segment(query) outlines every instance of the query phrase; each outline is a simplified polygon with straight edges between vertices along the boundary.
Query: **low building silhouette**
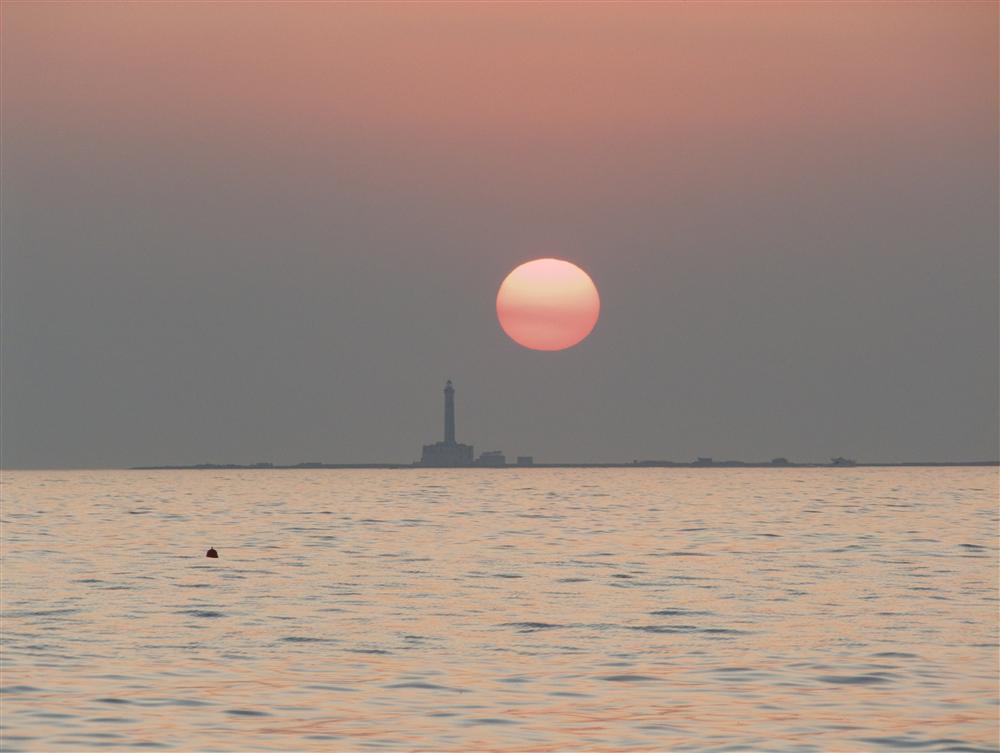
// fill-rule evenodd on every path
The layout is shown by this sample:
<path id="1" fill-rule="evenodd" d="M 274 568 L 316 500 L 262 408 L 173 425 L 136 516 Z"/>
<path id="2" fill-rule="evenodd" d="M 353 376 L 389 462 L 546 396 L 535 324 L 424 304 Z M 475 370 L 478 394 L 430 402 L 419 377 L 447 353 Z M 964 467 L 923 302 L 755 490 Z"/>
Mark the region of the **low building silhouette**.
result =
<path id="1" fill-rule="evenodd" d="M 455 439 L 455 427 L 454 388 L 450 379 L 444 389 L 445 402 L 444 409 L 444 441 L 423 446 L 421 459 L 419 465 L 433 467 L 465 467 L 473 465 L 473 446 L 459 443 Z"/>
<path id="2" fill-rule="evenodd" d="M 517 466 L 533 466 L 534 464 L 533 456 L 517 456 L 516 460 Z"/>
<path id="3" fill-rule="evenodd" d="M 476 462 L 477 465 L 489 467 L 506 467 L 506 458 L 502 451 L 497 450 L 483 452 Z"/>

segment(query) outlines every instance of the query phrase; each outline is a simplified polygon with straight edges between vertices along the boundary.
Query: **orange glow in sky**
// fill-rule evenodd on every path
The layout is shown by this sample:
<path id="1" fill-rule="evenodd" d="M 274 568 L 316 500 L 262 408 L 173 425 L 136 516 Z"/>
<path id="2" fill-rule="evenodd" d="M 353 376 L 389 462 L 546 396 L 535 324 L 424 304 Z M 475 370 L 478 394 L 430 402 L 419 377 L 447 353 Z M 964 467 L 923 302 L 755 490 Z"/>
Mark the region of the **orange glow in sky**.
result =
<path id="1" fill-rule="evenodd" d="M 541 258 L 519 265 L 505 278 L 498 292 L 496 304 L 498 320 L 506 334 L 519 344 L 530 349 L 552 351 L 565 349 L 577 344 L 589 335 L 598 320 L 600 305 L 598 292 L 591 278 L 579 267 L 569 262 L 551 258 Z"/>

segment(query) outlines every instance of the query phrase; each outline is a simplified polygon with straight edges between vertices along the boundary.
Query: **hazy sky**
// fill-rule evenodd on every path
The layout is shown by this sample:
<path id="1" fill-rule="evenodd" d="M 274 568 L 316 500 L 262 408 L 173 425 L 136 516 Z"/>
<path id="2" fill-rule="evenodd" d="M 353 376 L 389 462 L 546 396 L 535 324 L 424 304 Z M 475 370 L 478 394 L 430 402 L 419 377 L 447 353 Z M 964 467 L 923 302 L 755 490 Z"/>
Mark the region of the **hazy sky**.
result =
<path id="1" fill-rule="evenodd" d="M 440 439 L 443 381 L 456 382 L 459 441 L 546 461 L 716 458 L 822 460 L 838 454 L 866 460 L 995 459 L 998 455 L 998 6 L 995 2 L 570 4 L 22 3 L 6 0 L 2 10 L 2 463 L 8 467 L 122 466 L 161 463 L 415 460 L 423 443 Z M 583 344 L 557 354 L 524 350 L 502 334 L 493 309 L 497 287 L 514 265 L 539 256 L 563 257 L 589 270 L 602 295 L 601 320 Z"/>

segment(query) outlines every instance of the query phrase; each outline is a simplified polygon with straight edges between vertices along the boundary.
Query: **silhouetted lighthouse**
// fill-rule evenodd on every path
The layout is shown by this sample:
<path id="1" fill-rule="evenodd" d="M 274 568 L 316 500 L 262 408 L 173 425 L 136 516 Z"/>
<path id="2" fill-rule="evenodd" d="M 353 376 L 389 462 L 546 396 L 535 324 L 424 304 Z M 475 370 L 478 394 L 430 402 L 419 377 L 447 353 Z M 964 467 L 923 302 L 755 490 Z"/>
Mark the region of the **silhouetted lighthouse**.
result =
<path id="1" fill-rule="evenodd" d="M 455 443 L 454 388 L 450 379 L 448 380 L 444 389 L 445 402 L 444 419 L 444 443 L 451 445 Z"/>
<path id="2" fill-rule="evenodd" d="M 449 379 L 444 387 L 444 440 L 430 445 L 424 445 L 420 465 L 440 467 L 458 467 L 469 466 L 473 464 L 473 446 L 462 444 L 456 442 L 454 397 L 455 389 Z"/>

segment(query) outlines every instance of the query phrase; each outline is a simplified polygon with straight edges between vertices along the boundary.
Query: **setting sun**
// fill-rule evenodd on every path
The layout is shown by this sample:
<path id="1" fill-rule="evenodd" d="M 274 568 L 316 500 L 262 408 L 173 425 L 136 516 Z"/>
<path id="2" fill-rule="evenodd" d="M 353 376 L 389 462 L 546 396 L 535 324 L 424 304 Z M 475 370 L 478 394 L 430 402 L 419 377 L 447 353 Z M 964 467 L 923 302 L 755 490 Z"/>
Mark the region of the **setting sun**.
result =
<path id="1" fill-rule="evenodd" d="M 566 349 L 585 339 L 593 329 L 598 319 L 600 308 L 600 299 L 595 285 L 586 272 L 570 262 L 551 258 L 541 258 L 518 266 L 505 278 L 498 292 L 496 306 L 498 319 L 505 333 L 518 344 L 531 349 L 550 351 Z"/>

